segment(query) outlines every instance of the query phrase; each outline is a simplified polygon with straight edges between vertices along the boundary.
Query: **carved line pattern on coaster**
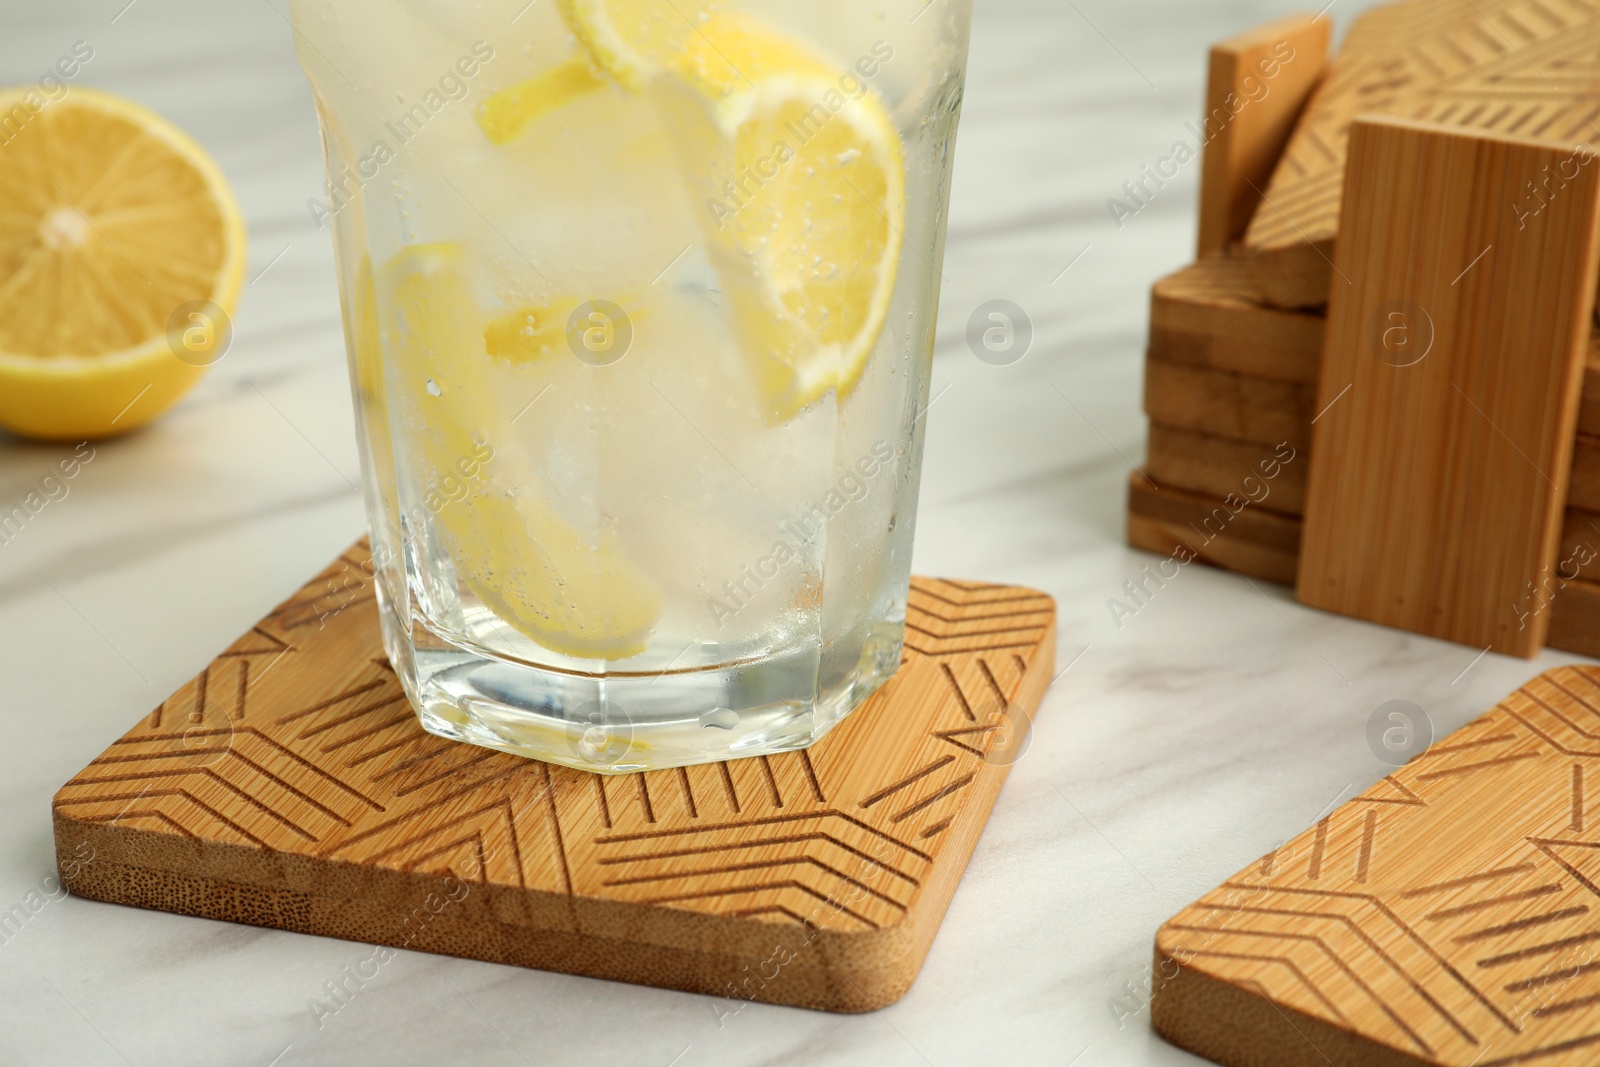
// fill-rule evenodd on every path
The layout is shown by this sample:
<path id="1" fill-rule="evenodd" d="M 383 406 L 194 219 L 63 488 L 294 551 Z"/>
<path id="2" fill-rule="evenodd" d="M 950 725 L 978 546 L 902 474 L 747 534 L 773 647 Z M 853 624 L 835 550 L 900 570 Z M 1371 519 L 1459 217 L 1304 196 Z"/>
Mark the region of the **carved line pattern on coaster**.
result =
<path id="1" fill-rule="evenodd" d="M 1368 14 L 1357 24 L 1323 86 L 1313 98 L 1265 192 L 1273 211 L 1258 211 L 1246 236 L 1249 247 L 1268 248 L 1332 238 L 1337 228 L 1350 123 L 1357 114 L 1379 112 L 1572 144 L 1600 139 L 1596 134 L 1597 104 L 1594 5 L 1567 3 L 1581 12 L 1555 14 L 1552 6 L 1538 0 L 1462 3 L 1450 0 L 1432 5 L 1396 4 Z"/>
<path id="2" fill-rule="evenodd" d="M 1600 1037 L 1600 843 L 1584 839 L 1587 769 L 1600 752 L 1573 746 L 1597 739 L 1591 721 L 1600 721 L 1600 667 L 1568 667 L 1535 679 L 1470 726 L 1349 803 L 1176 917 L 1164 930 L 1162 951 L 1188 958 L 1193 969 L 1353 1030 L 1378 1044 L 1403 1046 L 1448 1064 L 1579 1063 Z M 1396 888 L 1409 856 L 1384 852 L 1385 831 L 1393 835 L 1412 820 L 1413 834 L 1463 837 L 1462 862 L 1500 862 L 1410 888 Z M 1475 811 L 1499 795 L 1483 779 L 1505 775 L 1527 829 L 1502 824 L 1510 815 Z M 1388 861 L 1381 894 L 1353 890 Z M 1446 798 L 1455 801 L 1444 815 L 1437 807 Z M 1379 811 L 1370 803 L 1401 804 Z M 1337 854 L 1339 870 L 1326 865 Z"/>
<path id="3" fill-rule="evenodd" d="M 436 738 L 421 731 L 377 642 L 368 597 L 332 598 L 325 590 L 346 568 L 366 566 L 365 557 L 349 552 L 218 657 L 241 665 L 221 705 L 217 664 L 202 673 L 62 790 L 57 809 L 75 819 L 122 824 L 143 831 L 268 848 L 261 822 L 279 826 L 303 842 L 303 854 L 412 872 L 453 873 L 473 882 L 603 897 L 724 914 L 823 925 L 841 921 L 874 930 L 908 908 L 934 855 L 906 838 L 930 842 L 951 825 L 963 791 L 975 781 L 996 725 L 978 721 L 992 696 L 1003 707 L 1015 699 L 1030 664 L 1020 653 L 992 660 L 994 651 L 1033 648 L 1055 619 L 1049 597 L 1005 586 L 914 580 L 907 627 L 922 643 L 908 644 L 907 661 L 928 657 L 942 682 L 929 734 L 955 748 L 867 797 L 832 796 L 812 751 L 607 779 Z M 335 695 L 248 716 L 270 668 L 249 674 L 250 663 L 293 655 L 309 657 L 357 639 L 373 648 L 352 658 Z M 850 908 L 838 898 L 844 886 L 865 892 Z M 832 910 L 819 923 L 813 901 Z"/>
<path id="4" fill-rule="evenodd" d="M 1375 895 L 1303 888 L 1270 887 L 1230 881 L 1226 888 L 1296 895 L 1307 895 L 1371 906 L 1419 947 L 1457 983 L 1512 1030 L 1518 1029 L 1483 993 L 1414 929 L 1397 915 Z M 1379 946 L 1376 940 L 1354 919 L 1348 915 L 1292 909 L 1247 909 L 1237 910 L 1330 921 L 1347 929 L 1440 1015 L 1442 1019 L 1469 1042 L 1478 1043 L 1469 1030 L 1430 993 L 1419 979 Z M 1325 951 L 1331 961 L 1348 972 L 1379 1008 L 1409 1034 L 1430 1054 L 1434 1051 L 1398 1018 L 1396 1011 L 1350 970 L 1348 962 L 1320 937 L 1311 938 Z M 1237 931 L 1262 938 L 1291 936 L 1278 931 Z M 1200 910 L 1214 910 L 1220 906 L 1202 905 Z M 1292 935 L 1304 939 L 1310 935 Z"/>
<path id="5" fill-rule="evenodd" d="M 257 728 L 247 727 L 241 730 L 224 729 L 200 732 L 221 735 L 231 735 L 236 739 L 240 736 L 257 739 L 321 779 L 352 795 L 379 812 L 386 811 L 384 806 L 338 778 L 331 775 L 311 761 L 297 754 Z M 176 745 L 184 742 L 189 735 L 181 733 L 125 737 L 117 740 L 113 745 L 133 745 L 158 742 Z M 186 760 L 192 757 L 193 752 L 175 748 L 167 753 L 141 753 L 139 757 L 142 761 L 165 759 Z M 103 780 L 98 775 L 94 780 L 81 777 L 72 780 L 68 785 L 84 785 Z M 119 760 L 114 757 L 100 757 L 90 764 L 90 768 Z M 260 772 L 259 765 L 242 756 L 240 761 Z M 230 755 L 238 753 L 238 745 L 225 750 Z"/>

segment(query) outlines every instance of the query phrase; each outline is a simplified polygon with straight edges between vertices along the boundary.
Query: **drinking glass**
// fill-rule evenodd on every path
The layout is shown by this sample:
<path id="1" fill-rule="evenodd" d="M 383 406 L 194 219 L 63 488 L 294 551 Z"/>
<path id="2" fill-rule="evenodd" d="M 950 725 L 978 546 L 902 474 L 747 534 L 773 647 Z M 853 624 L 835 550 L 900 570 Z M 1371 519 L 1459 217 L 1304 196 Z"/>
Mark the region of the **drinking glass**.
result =
<path id="1" fill-rule="evenodd" d="M 425 728 L 435 734 L 585 769 L 617 773 L 781 752 L 813 744 L 899 669 L 955 131 L 962 97 L 971 0 L 478 0 L 293 0 L 294 39 L 314 92 L 326 152 L 327 184 L 306 208 L 334 237 L 385 648 Z"/>

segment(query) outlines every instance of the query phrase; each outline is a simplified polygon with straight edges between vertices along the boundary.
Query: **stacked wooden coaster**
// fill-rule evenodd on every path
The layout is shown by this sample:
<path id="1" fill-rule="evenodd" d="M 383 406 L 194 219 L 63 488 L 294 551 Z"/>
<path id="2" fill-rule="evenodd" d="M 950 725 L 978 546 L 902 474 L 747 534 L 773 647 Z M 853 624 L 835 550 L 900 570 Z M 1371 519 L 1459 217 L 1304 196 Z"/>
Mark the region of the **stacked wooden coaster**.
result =
<path id="1" fill-rule="evenodd" d="M 1245 257 L 1208 257 L 1157 282 L 1153 291 L 1144 403 L 1150 426 L 1146 465 L 1131 476 L 1128 533 L 1132 545 L 1167 556 L 1180 551 L 1204 562 L 1253 577 L 1291 585 L 1296 581 L 1309 470 L 1316 386 L 1326 321 L 1322 312 L 1273 308 L 1264 302 Z M 1560 577 L 1574 576 L 1551 602 L 1550 646 L 1600 657 L 1600 334 L 1595 335 L 1587 363 L 1558 559 L 1572 563 Z"/>
<path id="2" fill-rule="evenodd" d="M 1540 0 L 1407 0 L 1370 9 L 1354 22 L 1341 49 L 1287 139 L 1287 146 L 1263 192 L 1268 208 L 1253 213 L 1241 244 L 1267 300 L 1279 307 L 1322 307 L 1338 278 L 1332 267 L 1339 232 L 1349 130 L 1358 115 L 1382 114 L 1472 130 L 1540 140 L 1566 147 L 1600 142 L 1596 73 L 1600 60 L 1599 12 L 1588 2 L 1545 3 Z M 1541 182 L 1504 207 L 1537 213 L 1554 188 Z"/>
<path id="3" fill-rule="evenodd" d="M 1545 645 L 1600 656 L 1600 342 L 1591 325 L 1600 248 L 1600 170 L 1583 142 L 1600 138 L 1600 10 L 1464 0 L 1418 0 L 1371 10 L 1357 23 L 1337 61 L 1325 65 L 1326 23 L 1294 18 L 1218 46 L 1212 53 L 1211 115 L 1222 115 L 1206 151 L 1199 261 L 1155 284 L 1144 404 L 1151 423 L 1147 465 L 1131 479 L 1129 537 L 1134 545 L 1297 586 L 1304 603 L 1497 651 L 1531 656 Z M 1299 81 L 1280 76 L 1266 95 L 1240 79 L 1240 55 L 1297 56 Z M 1242 159 L 1237 145 L 1287 145 L 1264 180 L 1260 158 Z M 1321 77 L 1309 95 L 1302 89 L 1308 69 Z"/>

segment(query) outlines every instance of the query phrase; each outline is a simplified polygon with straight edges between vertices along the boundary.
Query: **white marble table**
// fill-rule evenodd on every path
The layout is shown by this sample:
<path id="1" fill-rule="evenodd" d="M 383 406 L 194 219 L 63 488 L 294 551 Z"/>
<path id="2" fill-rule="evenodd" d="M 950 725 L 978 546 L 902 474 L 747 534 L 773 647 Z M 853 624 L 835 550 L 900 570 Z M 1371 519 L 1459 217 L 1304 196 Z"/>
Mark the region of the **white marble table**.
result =
<path id="1" fill-rule="evenodd" d="M 1123 546 L 1124 478 L 1144 447 L 1138 392 L 1149 283 L 1191 255 L 1197 166 L 1118 230 L 1104 202 L 1170 147 L 1197 113 L 1206 43 L 1292 9 L 1287 0 L 980 0 L 951 218 L 935 390 L 953 385 L 932 408 L 917 558 L 920 572 L 1036 585 L 1061 602 L 1060 662 L 1082 656 L 1049 696 L 1028 754 L 1015 768 L 917 985 L 898 1006 L 862 1018 L 752 1005 L 728 1019 L 709 998 L 404 952 L 320 1030 L 306 1002 L 370 951 L 355 944 L 55 898 L 0 942 L 0 1064 L 262 1065 L 872 1063 L 880 1067 L 985 1063 L 1174 1064 L 1197 1062 L 1152 1035 L 1145 1006 L 1153 931 L 1173 911 L 1386 772 L 1365 743 L 1367 717 L 1387 699 L 1415 700 L 1448 732 L 1562 656 L 1528 664 L 1306 611 L 1282 589 L 1192 567 L 1119 628 L 1106 604 L 1149 559 Z M 81 79 L 149 103 L 198 135 L 231 175 L 251 224 L 252 263 L 233 350 L 183 406 L 146 432 L 102 446 L 70 490 L 0 549 L 0 659 L 8 681 L 0 746 L 0 911 L 54 887 L 49 800 L 57 787 L 361 531 L 362 517 L 330 247 L 304 206 L 320 189 L 320 150 L 308 91 L 294 59 L 282 0 L 59 0 L 8 7 L 0 37 L 0 83 L 33 80 L 80 39 L 96 50 Z M 1038 328 L 1033 352 L 1013 367 L 987 367 L 966 351 L 963 327 L 976 305 L 999 296 L 1024 306 Z M 0 506 L 19 501 L 64 451 L 0 440 Z M 1361 0 L 1341 0 L 1330 15 L 1347 20 Z"/>

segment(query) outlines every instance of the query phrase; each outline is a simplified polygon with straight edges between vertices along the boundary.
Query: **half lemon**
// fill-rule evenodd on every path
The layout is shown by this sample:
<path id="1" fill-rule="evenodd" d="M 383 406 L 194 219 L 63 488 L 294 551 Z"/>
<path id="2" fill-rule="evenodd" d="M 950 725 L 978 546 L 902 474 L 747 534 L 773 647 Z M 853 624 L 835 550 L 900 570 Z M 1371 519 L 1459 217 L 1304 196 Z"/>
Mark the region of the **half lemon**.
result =
<path id="1" fill-rule="evenodd" d="M 247 240 L 240 210 L 218 166 L 191 138 L 152 111 L 114 96 L 80 87 L 54 102 L 27 88 L 0 91 L 0 114 L 10 116 L 0 157 L 0 425 L 25 436 L 57 440 L 92 438 L 130 431 L 162 414 L 192 387 L 220 351 L 244 274 Z"/>

